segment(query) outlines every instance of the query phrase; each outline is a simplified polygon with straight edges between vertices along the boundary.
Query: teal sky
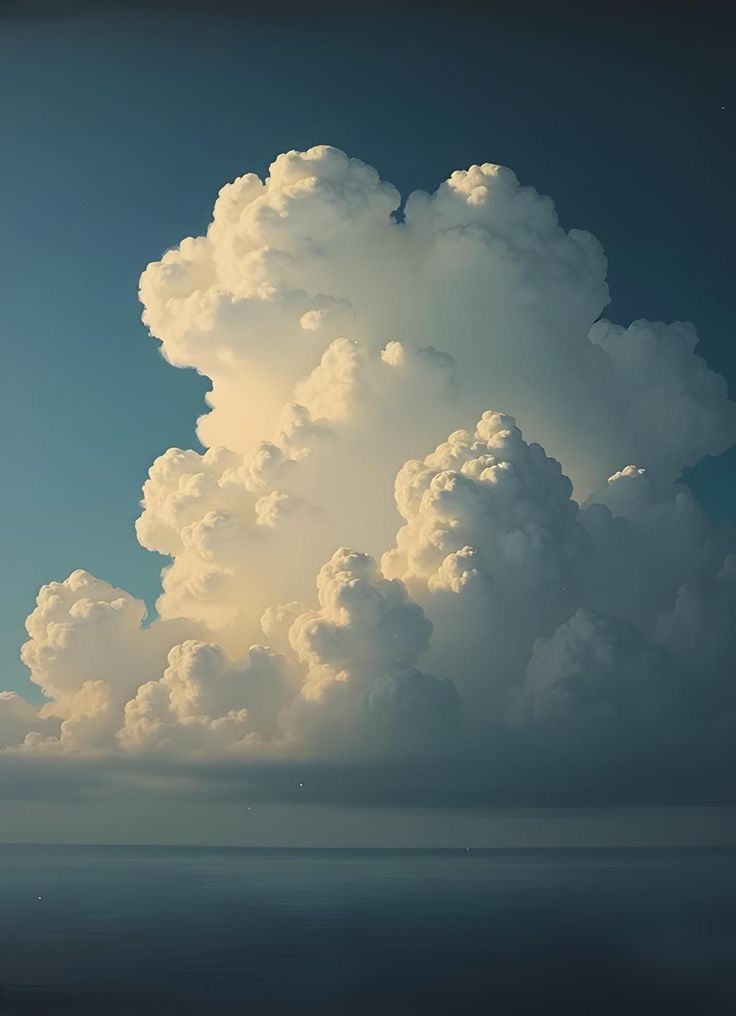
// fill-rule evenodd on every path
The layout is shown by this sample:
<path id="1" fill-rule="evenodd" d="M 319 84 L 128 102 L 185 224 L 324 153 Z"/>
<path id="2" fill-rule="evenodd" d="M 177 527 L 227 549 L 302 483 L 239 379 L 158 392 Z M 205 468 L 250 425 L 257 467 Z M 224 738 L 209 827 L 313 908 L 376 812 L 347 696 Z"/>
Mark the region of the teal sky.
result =
<path id="1" fill-rule="evenodd" d="M 609 253 L 613 320 L 691 318 L 700 330 L 702 355 L 736 387 L 731 303 L 736 206 L 732 197 L 736 98 L 728 45 L 734 26 L 724 8 L 615 5 L 590 16 L 590 4 L 545 12 L 540 6 L 510 10 L 474 5 L 380 7 L 346 17 L 335 7 L 305 13 L 274 9 L 272 18 L 238 16 L 226 5 L 202 9 L 81 4 L 62 16 L 47 16 L 42 5 L 0 5 L 0 101 L 2 105 L 0 319 L 3 354 L 4 513 L 0 606 L 1 688 L 29 689 L 18 651 L 38 587 L 81 566 L 153 603 L 163 560 L 139 547 L 132 532 L 142 482 L 153 459 L 170 445 L 195 446 L 194 426 L 206 387 L 201 378 L 165 365 L 141 323 L 136 284 L 142 268 L 185 235 L 203 232 L 218 188 L 248 169 L 263 174 L 277 152 L 328 142 L 376 166 L 403 191 L 435 187 L 452 169 L 487 160 L 511 166 L 523 181 L 554 197 L 563 225 L 590 229 Z M 735 454 L 699 466 L 689 478 L 698 496 L 723 520 L 736 521 Z"/>

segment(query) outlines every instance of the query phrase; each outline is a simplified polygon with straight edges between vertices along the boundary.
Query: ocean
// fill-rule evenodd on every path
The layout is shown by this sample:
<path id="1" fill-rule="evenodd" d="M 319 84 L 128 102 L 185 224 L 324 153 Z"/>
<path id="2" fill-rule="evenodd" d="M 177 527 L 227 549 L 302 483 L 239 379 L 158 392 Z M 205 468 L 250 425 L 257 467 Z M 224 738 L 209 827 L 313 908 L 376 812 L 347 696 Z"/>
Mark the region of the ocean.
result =
<path id="1" fill-rule="evenodd" d="M 618 1016 L 698 1014 L 731 1016 L 736 1010 L 736 853 L 728 850 L 439 850 L 287 850 L 176 848 L 0 846 L 0 1014 L 131 1014 L 314 1016 L 474 1016 Z"/>

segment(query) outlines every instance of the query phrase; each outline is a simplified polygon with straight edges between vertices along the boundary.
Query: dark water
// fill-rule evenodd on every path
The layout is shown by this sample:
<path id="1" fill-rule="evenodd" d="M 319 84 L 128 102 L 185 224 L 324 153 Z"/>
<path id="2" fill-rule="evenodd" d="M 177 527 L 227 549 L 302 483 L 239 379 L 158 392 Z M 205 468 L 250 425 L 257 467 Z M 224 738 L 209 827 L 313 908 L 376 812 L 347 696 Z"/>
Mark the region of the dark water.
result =
<path id="1" fill-rule="evenodd" d="M 604 852 L 224 851 L 152 848 L 0 848 L 0 1014 L 257 1014 L 321 1016 L 518 1014 L 522 1016 L 619 1016 L 736 1013 L 736 853 L 720 851 L 630 851 Z"/>

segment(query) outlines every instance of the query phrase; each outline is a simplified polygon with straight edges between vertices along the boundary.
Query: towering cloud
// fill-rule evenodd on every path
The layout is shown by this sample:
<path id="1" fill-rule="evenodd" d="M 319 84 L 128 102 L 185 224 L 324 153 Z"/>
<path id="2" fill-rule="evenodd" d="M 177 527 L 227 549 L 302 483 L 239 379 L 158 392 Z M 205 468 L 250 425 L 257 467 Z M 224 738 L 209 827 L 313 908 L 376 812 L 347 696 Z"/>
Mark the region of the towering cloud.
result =
<path id="1" fill-rule="evenodd" d="M 264 182 L 251 173 L 221 189 L 206 236 L 185 239 L 142 273 L 143 318 L 171 365 L 195 368 L 213 383 L 197 430 L 206 451 L 171 449 L 152 464 L 136 529 L 142 546 L 169 556 L 154 620 L 134 597 L 82 572 L 42 588 L 22 656 L 47 700 L 39 712 L 9 692 L 0 696 L 0 744 L 15 754 L 230 761 L 234 764 L 413 764 L 451 759 L 460 778 L 498 788 L 517 762 L 529 789 L 536 777 L 528 759 L 609 745 L 608 765 L 625 756 L 660 763 L 683 730 L 694 753 L 712 732 L 726 748 L 736 723 L 729 668 L 734 587 L 733 549 L 678 481 L 682 468 L 724 450 L 736 439 L 736 408 L 727 401 L 725 382 L 699 358 L 691 324 L 637 321 L 625 328 L 600 318 L 608 299 L 604 251 L 590 233 L 560 228 L 552 201 L 521 185 L 511 170 L 488 164 L 453 173 L 434 194 L 414 193 L 406 201 L 370 167 L 328 146 L 278 156 Z M 467 747 L 467 772 L 456 760 Z"/>

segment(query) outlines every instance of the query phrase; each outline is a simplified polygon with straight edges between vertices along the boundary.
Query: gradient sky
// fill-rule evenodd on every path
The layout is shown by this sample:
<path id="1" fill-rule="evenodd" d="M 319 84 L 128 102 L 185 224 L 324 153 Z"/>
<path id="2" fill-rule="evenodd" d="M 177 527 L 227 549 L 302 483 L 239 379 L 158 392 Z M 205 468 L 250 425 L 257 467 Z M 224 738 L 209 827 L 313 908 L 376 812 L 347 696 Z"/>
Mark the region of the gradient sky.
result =
<path id="1" fill-rule="evenodd" d="M 606 313 L 622 323 L 638 317 L 694 320 L 709 364 L 736 385 L 731 297 L 736 207 L 732 199 L 734 136 L 733 20 L 725 7 L 663 4 L 558 7 L 461 4 L 446 8 L 374 5 L 348 15 L 337 5 L 311 9 L 269 7 L 272 15 L 239 13 L 235 5 L 157 5 L 69 4 L 0 4 L 0 76 L 4 151 L 0 164 L 3 233 L 0 323 L 5 362 L 2 406 L 7 478 L 0 615 L 3 687 L 30 690 L 17 651 L 39 585 L 81 566 L 153 602 L 162 560 L 138 547 L 132 528 L 142 483 L 151 460 L 168 446 L 197 447 L 193 427 L 206 384 L 192 373 L 167 368 L 141 323 L 136 285 L 141 269 L 184 235 L 203 232 L 218 187 L 248 168 L 263 173 L 276 152 L 329 142 L 375 165 L 404 192 L 434 185 L 452 169 L 485 159 L 512 166 L 521 180 L 554 197 L 563 225 L 590 229 L 606 247 L 613 302 Z M 736 520 L 736 454 L 702 464 L 691 478 L 697 492 L 719 516 Z"/>

